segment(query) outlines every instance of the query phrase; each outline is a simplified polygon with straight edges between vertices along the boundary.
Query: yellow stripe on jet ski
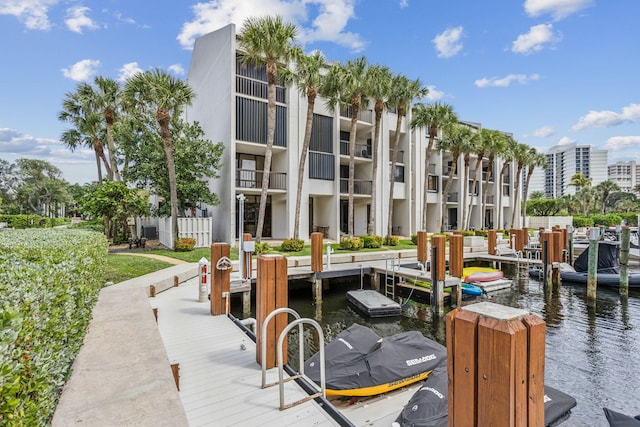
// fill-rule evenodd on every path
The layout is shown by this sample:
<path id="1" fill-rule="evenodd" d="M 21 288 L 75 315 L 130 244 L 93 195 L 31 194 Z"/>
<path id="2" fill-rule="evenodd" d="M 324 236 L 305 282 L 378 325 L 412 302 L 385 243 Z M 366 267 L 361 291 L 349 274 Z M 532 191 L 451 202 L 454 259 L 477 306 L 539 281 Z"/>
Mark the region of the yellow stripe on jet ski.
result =
<path id="1" fill-rule="evenodd" d="M 425 372 L 409 377 L 394 381 L 389 383 L 373 386 L 354 389 L 338 390 L 326 389 L 326 396 L 351 396 L 356 397 L 373 396 L 394 390 L 426 379 L 432 371 L 430 370 Z"/>

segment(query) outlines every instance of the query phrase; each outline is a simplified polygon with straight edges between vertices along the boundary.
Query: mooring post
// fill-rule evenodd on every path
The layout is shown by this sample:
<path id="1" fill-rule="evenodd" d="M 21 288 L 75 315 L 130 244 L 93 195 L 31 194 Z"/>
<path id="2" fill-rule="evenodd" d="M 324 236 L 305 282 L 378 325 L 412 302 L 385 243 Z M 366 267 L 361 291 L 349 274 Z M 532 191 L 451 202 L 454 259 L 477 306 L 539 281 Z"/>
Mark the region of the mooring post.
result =
<path id="1" fill-rule="evenodd" d="M 442 316 L 444 313 L 444 306 L 443 283 L 445 279 L 445 258 L 446 240 L 444 236 L 432 236 L 432 244 L 431 269 L 432 273 L 431 296 L 431 303 L 432 311 L 434 316 Z"/>
<path id="2" fill-rule="evenodd" d="M 318 232 L 313 232 L 311 235 L 311 270 L 314 272 L 323 272 L 323 237 L 322 233 Z"/>
<path id="3" fill-rule="evenodd" d="M 240 252 L 243 257 L 243 271 L 241 277 L 245 279 L 250 279 L 252 276 L 252 251 L 245 251 L 244 243 L 242 248 Z M 243 242 L 249 242 L 252 241 L 253 237 L 251 233 L 243 233 Z"/>
<path id="4" fill-rule="evenodd" d="M 552 264 L 554 256 L 553 253 L 554 249 L 553 240 L 552 242 L 553 232 L 544 232 L 540 234 L 540 241 L 542 245 L 543 276 L 543 283 L 545 287 L 552 283 Z"/>
<path id="5" fill-rule="evenodd" d="M 450 237 L 449 256 L 449 275 L 458 278 L 462 278 L 463 268 L 464 264 L 463 261 L 464 241 L 464 237 L 461 235 L 453 235 Z"/>
<path id="6" fill-rule="evenodd" d="M 544 426 L 544 369 L 546 325 L 542 319 L 524 310 L 504 306 L 488 302 L 483 302 L 452 310 L 446 317 L 449 421 L 449 426 Z"/>
<path id="7" fill-rule="evenodd" d="M 588 265 L 587 286 L 587 297 L 589 301 L 595 303 L 597 288 L 597 276 L 598 254 L 598 250 L 600 234 L 600 227 L 595 227 L 590 230 L 589 243 Z"/>
<path id="8" fill-rule="evenodd" d="M 621 296 L 626 297 L 628 296 L 628 267 L 629 261 L 630 239 L 630 230 L 628 226 L 623 226 L 620 235 L 621 239 L 620 258 L 620 280 L 619 291 Z"/>
<path id="9" fill-rule="evenodd" d="M 417 261 L 425 266 L 426 271 L 426 264 L 428 257 L 428 248 L 427 231 L 417 231 Z"/>
<path id="10" fill-rule="evenodd" d="M 211 284 L 210 307 L 210 311 L 212 315 L 219 315 L 226 314 L 226 309 L 230 295 L 230 276 L 231 272 L 230 253 L 230 245 L 227 243 L 215 243 L 211 245 L 211 268 Z"/>
<path id="11" fill-rule="evenodd" d="M 553 267 L 552 278 L 553 285 L 556 286 L 561 284 L 561 276 L 560 265 L 559 265 L 562 261 L 563 248 L 564 244 L 564 240 L 562 232 L 557 228 L 552 233 L 552 241 L 554 246 L 552 263 Z"/>
<path id="12" fill-rule="evenodd" d="M 280 255 L 259 255 L 257 263 L 256 292 L 256 361 L 262 365 L 262 339 L 267 340 L 265 361 L 267 370 L 277 366 L 276 349 L 276 343 L 281 333 L 286 327 L 288 323 L 287 313 L 279 313 L 268 325 L 266 338 L 262 336 L 263 322 L 269 314 L 277 308 L 288 308 L 288 282 L 287 261 L 285 257 Z M 287 363 L 286 340 L 283 349 L 284 363 Z"/>
<path id="13" fill-rule="evenodd" d="M 491 255 L 496 255 L 497 239 L 497 235 L 496 230 L 492 229 L 488 230 L 487 239 L 487 244 L 488 254 Z"/>
<path id="14" fill-rule="evenodd" d="M 567 236 L 568 243 L 567 241 L 568 248 L 567 246 L 568 254 L 568 260 L 567 262 L 571 265 L 573 265 L 574 257 L 574 253 L 573 238 L 574 228 L 572 225 L 568 225 L 567 228 Z"/>

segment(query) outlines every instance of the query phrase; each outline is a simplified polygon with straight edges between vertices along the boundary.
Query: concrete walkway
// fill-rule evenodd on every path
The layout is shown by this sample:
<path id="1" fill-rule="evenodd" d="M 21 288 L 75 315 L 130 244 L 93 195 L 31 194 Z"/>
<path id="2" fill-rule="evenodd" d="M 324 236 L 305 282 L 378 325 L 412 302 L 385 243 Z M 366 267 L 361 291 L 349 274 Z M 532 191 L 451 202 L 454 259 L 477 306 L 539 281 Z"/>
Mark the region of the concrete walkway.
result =
<path id="1" fill-rule="evenodd" d="M 173 377 L 169 361 L 149 302 L 148 291 L 151 284 L 160 288 L 172 286 L 176 276 L 180 282 L 197 275 L 197 263 L 182 264 L 102 289 L 93 312 L 93 317 L 82 347 L 72 367 L 72 373 L 64 388 L 52 421 L 53 426 L 67 427 L 72 425 L 93 426 L 187 426 L 188 422 Z"/>

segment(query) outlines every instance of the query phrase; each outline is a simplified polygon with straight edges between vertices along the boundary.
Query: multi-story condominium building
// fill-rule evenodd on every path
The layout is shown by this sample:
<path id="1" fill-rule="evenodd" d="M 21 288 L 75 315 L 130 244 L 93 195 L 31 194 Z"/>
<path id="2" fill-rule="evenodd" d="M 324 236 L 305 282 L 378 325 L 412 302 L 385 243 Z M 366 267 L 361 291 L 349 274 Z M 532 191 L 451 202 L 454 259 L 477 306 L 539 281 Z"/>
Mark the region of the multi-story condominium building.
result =
<path id="1" fill-rule="evenodd" d="M 529 194 L 535 191 L 543 191 L 548 198 L 554 198 L 568 194 L 575 194 L 577 189 L 569 184 L 573 175 L 580 173 L 591 179 L 591 185 L 594 186 L 607 179 L 607 150 L 597 150 L 588 145 L 580 145 L 574 143 L 563 145 L 558 145 L 549 149 L 546 154 L 549 167 L 545 170 L 535 170 L 529 188 Z"/>
<path id="2" fill-rule="evenodd" d="M 634 192 L 637 196 L 638 192 L 634 190 L 640 182 L 640 166 L 634 161 L 620 161 L 608 166 L 608 179 L 618 185 L 623 192 Z"/>
<path id="3" fill-rule="evenodd" d="M 387 235 L 390 176 L 394 179 L 392 234 L 407 236 L 423 229 L 423 200 L 427 199 L 426 222 L 428 232 L 440 231 L 444 206 L 448 220 L 445 229 L 461 229 L 464 214 L 470 210 L 470 227 L 502 226 L 511 216 L 511 196 L 513 192 L 513 167 L 508 168 L 502 185 L 496 184 L 502 164 L 497 158 L 489 184 L 480 183 L 463 195 L 463 157 L 458 160 L 457 169 L 447 200 L 442 200 L 442 192 L 452 160 L 451 153 L 434 151 L 425 163 L 425 150 L 428 142 L 427 129 L 410 129 L 411 111 L 402 119 L 395 172 L 391 170 L 391 142 L 396 130 L 397 115 L 392 111 L 384 111 L 381 125 L 377 179 L 372 180 L 374 116 L 371 106 L 363 106 L 358 116 L 356 139 L 354 185 L 354 235 L 365 235 L 373 208 L 376 220 L 374 234 Z M 267 135 L 267 83 L 265 70 L 242 65 L 236 39 L 236 26 L 232 24 L 196 39 L 187 79 L 197 95 L 192 106 L 186 110 L 186 120 L 199 122 L 208 140 L 224 142 L 223 166 L 219 179 L 211 180 L 210 187 L 220 197 L 220 205 L 207 208 L 207 215 L 214 216 L 213 237 L 219 241 L 235 241 L 242 220 L 244 232 L 255 234 L 256 229 Z M 337 240 L 347 231 L 348 205 L 350 110 L 330 111 L 320 98 L 314 106 L 313 131 L 304 175 L 299 238 L 308 239 L 311 232 L 322 231 L 329 238 Z M 277 86 L 276 126 L 263 238 L 283 239 L 293 236 L 299 160 L 305 129 L 307 101 L 295 87 Z M 244 218 L 237 218 L 239 194 L 245 194 Z M 483 225 L 480 209 L 483 192 L 487 193 L 486 203 L 487 217 Z M 371 191 L 374 185 L 377 190 L 377 205 L 372 208 Z M 486 176 L 487 159 L 483 160 L 482 176 Z M 475 164 L 475 156 L 471 156 L 471 169 Z M 466 122 L 474 129 L 480 125 Z M 427 189 L 423 187 L 427 174 Z"/>

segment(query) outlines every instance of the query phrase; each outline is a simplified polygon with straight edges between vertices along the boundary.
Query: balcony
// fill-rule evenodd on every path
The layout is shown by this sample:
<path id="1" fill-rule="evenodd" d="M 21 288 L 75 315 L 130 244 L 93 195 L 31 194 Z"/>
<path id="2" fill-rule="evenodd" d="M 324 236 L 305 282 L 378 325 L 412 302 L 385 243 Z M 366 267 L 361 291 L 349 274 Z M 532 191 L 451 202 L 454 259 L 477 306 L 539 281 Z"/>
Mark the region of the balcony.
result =
<path id="1" fill-rule="evenodd" d="M 371 195 L 372 181 L 370 180 L 354 179 L 354 195 Z M 349 194 L 349 178 L 342 178 L 340 181 L 340 194 Z"/>
<path id="2" fill-rule="evenodd" d="M 431 162 L 428 166 L 428 174 L 432 175 L 436 175 L 436 164 L 432 163 Z"/>
<path id="3" fill-rule="evenodd" d="M 495 196 L 493 195 L 487 195 L 486 199 L 486 203 L 488 204 L 492 204 L 492 206 L 495 202 Z"/>
<path id="4" fill-rule="evenodd" d="M 268 99 L 268 84 L 262 81 L 242 76 L 236 75 L 236 92 L 246 95 L 263 99 Z M 276 102 L 285 104 L 286 100 L 286 89 L 281 86 L 276 86 Z"/>
<path id="5" fill-rule="evenodd" d="M 259 171 L 247 169 L 236 169 L 236 188 L 257 189 L 262 189 L 263 171 Z M 286 181 L 286 173 L 274 172 L 270 172 L 269 177 L 269 184 L 268 189 L 273 190 L 287 190 Z"/>
<path id="6" fill-rule="evenodd" d="M 458 194 L 457 192 L 455 193 L 449 193 L 447 196 L 447 203 L 457 203 L 458 201 Z"/>
<path id="7" fill-rule="evenodd" d="M 364 158 L 371 159 L 371 148 L 368 144 L 364 143 L 355 143 L 355 150 L 354 157 Z M 349 150 L 349 141 L 342 140 L 340 143 L 340 154 L 348 156 L 350 155 Z"/>
<path id="8" fill-rule="evenodd" d="M 359 110 L 357 116 L 357 120 L 363 122 L 369 123 L 373 123 L 373 111 L 368 109 L 364 110 Z M 345 108 L 340 108 L 340 116 L 342 117 L 351 118 L 352 110 L 351 106 Z"/>
<path id="9" fill-rule="evenodd" d="M 399 149 L 396 153 L 396 162 L 399 163 L 404 163 L 404 151 L 400 150 Z M 393 158 L 393 151 L 391 150 L 389 150 L 389 156 L 391 162 Z"/>

